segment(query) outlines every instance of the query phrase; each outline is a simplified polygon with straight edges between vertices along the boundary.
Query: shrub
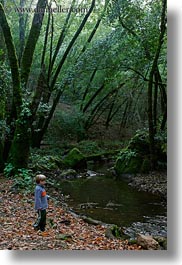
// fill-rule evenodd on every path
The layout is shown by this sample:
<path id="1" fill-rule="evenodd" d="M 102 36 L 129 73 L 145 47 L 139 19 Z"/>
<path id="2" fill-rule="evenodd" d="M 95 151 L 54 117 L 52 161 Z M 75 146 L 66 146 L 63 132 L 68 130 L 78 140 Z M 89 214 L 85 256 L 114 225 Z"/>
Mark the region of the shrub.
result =
<path id="1" fill-rule="evenodd" d="M 33 189 L 34 183 L 33 178 L 33 174 L 32 170 L 24 168 L 18 169 L 14 167 L 13 166 L 11 163 L 7 163 L 4 170 L 4 175 L 9 178 L 12 177 L 14 177 L 14 184 L 12 188 L 15 188 L 16 186 L 16 190 L 23 189 L 27 191 L 31 191 Z"/>

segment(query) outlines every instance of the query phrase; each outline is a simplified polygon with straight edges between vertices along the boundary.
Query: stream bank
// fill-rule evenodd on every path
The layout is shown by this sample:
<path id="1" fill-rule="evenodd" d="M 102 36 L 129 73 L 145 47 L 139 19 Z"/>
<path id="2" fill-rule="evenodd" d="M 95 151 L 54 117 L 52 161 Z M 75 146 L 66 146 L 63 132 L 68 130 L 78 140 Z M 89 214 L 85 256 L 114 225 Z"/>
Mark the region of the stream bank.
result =
<path id="1" fill-rule="evenodd" d="M 167 200 L 167 173 L 165 172 L 151 172 L 147 174 L 127 174 L 120 176 L 121 179 L 125 179 L 128 183 L 128 185 L 138 190 L 139 191 L 143 191 L 147 192 L 161 196 L 164 200 Z"/>

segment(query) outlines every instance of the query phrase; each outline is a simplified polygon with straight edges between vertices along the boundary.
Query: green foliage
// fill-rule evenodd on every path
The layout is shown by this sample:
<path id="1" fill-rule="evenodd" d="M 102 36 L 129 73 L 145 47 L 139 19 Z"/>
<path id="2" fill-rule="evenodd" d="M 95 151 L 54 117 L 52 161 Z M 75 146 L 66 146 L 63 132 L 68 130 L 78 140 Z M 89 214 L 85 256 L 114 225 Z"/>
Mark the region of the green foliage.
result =
<path id="1" fill-rule="evenodd" d="M 141 156 L 139 156 L 134 152 L 130 150 L 124 150 L 123 152 L 121 151 L 116 161 L 115 168 L 116 172 L 118 175 L 125 174 L 130 174 L 137 173 L 141 171 L 142 160 Z"/>
<path id="2" fill-rule="evenodd" d="M 76 147 L 78 147 L 81 152 L 85 155 L 90 155 L 98 153 L 99 153 L 103 150 L 99 147 L 99 144 L 95 141 L 88 140 L 84 140 L 82 141 L 77 144 L 76 143 Z"/>
<path id="3" fill-rule="evenodd" d="M 19 116 L 19 117 L 21 120 L 21 122 L 25 122 L 27 118 L 31 117 L 31 113 L 29 105 L 29 102 L 26 100 L 24 98 L 21 106 L 21 112 Z"/>
<path id="4" fill-rule="evenodd" d="M 123 150 L 119 153 L 118 158 L 122 158 L 124 155 L 125 159 L 127 165 L 128 163 L 131 159 L 132 158 L 136 157 L 137 156 L 136 151 L 130 150 L 132 149 L 127 149 L 127 148 Z"/>
<path id="5" fill-rule="evenodd" d="M 116 238 L 120 238 L 121 237 L 121 233 L 120 228 L 116 225 L 114 225 L 111 229 L 112 233 Z"/>
<path id="6" fill-rule="evenodd" d="M 149 140 L 148 129 L 145 128 L 141 130 L 137 130 L 137 131 L 133 138 L 129 141 L 128 148 L 130 150 L 132 150 L 143 155 L 146 154 L 146 155 L 149 154 Z"/>
<path id="7" fill-rule="evenodd" d="M 81 140 L 86 137 L 85 136 L 85 130 L 83 126 L 84 122 L 84 118 L 82 113 L 78 111 L 74 108 L 67 104 L 63 105 L 57 111 L 57 112 L 51 123 L 51 130 L 48 130 L 47 137 L 48 137 L 50 142 L 51 142 L 51 138 L 55 137 L 54 138 L 54 142 L 56 137 L 60 143 L 61 141 L 65 142 L 65 140 Z"/>
<path id="8" fill-rule="evenodd" d="M 128 147 L 130 149 L 135 150 L 143 155 L 147 155 L 149 152 L 149 137 L 148 130 L 149 129 L 145 128 L 141 130 L 138 130 L 134 137 L 130 140 Z M 154 139 L 156 152 L 159 158 L 160 158 L 160 154 L 167 155 L 166 150 L 167 152 L 167 131 L 158 131 L 155 135 Z M 162 157 L 164 157 L 163 155 Z"/>
<path id="9" fill-rule="evenodd" d="M 60 166 L 62 165 L 62 159 L 58 156 L 49 155 L 36 153 L 32 153 L 30 161 L 29 166 L 32 170 L 45 170 L 47 171 L 56 169 Z"/>
<path id="10" fill-rule="evenodd" d="M 32 170 L 24 168 L 18 169 L 14 167 L 11 163 L 7 163 L 4 169 L 4 175 L 9 178 L 13 176 L 14 178 L 14 188 L 15 186 L 17 190 L 22 189 L 23 189 L 28 192 L 32 190 L 34 185 L 33 174 Z"/>
<path id="11" fill-rule="evenodd" d="M 49 113 L 50 109 L 50 108 L 49 104 L 45 103 L 40 103 L 39 106 L 37 113 L 38 117 L 47 117 Z"/>
<path id="12" fill-rule="evenodd" d="M 90 127 L 98 124 L 104 126 L 108 117 L 112 117 L 110 121 L 121 124 L 120 130 L 125 126 L 136 129 L 143 127 L 147 120 L 147 95 L 146 91 L 148 75 L 153 57 L 156 51 L 158 37 L 160 33 L 161 1 L 139 0 L 134 1 L 126 0 L 111 0 L 107 7 L 107 1 L 97 1 L 94 10 L 74 42 L 73 37 L 78 31 L 85 15 L 72 13 L 69 18 L 67 13 L 58 14 L 53 13 L 49 25 L 48 13 L 45 12 L 41 30 L 41 16 L 30 31 L 33 15 L 37 17 L 41 14 L 21 14 L 24 21 L 22 25 L 18 13 L 14 14 L 12 6 L 6 2 L 6 7 L 10 8 L 13 12 L 6 12 L 8 23 L 11 29 L 15 50 L 19 52 L 20 42 L 20 34 L 23 30 L 25 34 L 26 49 L 22 50 L 23 57 L 22 64 L 17 72 L 25 79 L 22 89 L 15 86 L 13 94 L 12 84 L 17 82 L 12 82 L 10 69 L 4 61 L 0 67 L 0 87 L 5 89 L 0 89 L 0 136 L 3 141 L 1 145 L 7 151 L 4 143 L 6 139 L 15 146 L 13 152 L 13 159 L 22 154 L 22 158 L 28 159 L 28 151 L 29 138 L 36 132 L 46 133 L 46 119 L 52 115 L 54 111 L 51 107 L 57 104 L 54 119 L 49 126 L 48 132 L 44 140 L 55 146 L 54 152 L 62 155 L 59 146 L 64 144 L 66 151 L 70 148 L 69 144 L 88 139 Z M 138 153 L 146 156 L 149 152 L 148 135 L 144 133 L 138 132 L 131 141 L 128 148 L 122 152 L 125 162 L 128 166 L 131 160 L 135 160 Z M 158 66 L 162 80 L 159 82 L 166 83 L 166 37 L 164 41 L 160 56 Z M 84 154 L 91 154 L 99 152 L 102 147 L 93 142 L 82 142 L 76 145 Z M 34 157 L 38 167 L 46 164 L 48 168 L 54 168 L 55 164 L 50 158 Z M 161 135 L 156 135 L 157 148 L 161 150 L 166 155 L 167 143 L 161 139 Z M 158 116 L 163 118 L 161 88 L 158 92 L 157 112 Z M 89 7 L 92 1 L 77 1 L 70 1 L 74 3 L 75 7 L 85 5 Z M 30 107 L 35 94 L 37 96 L 35 104 L 34 117 L 30 120 L 31 114 Z M 20 105 L 21 89 L 24 99 Z M 20 125 L 15 134 L 15 124 Z M 12 108 L 12 102 L 14 102 L 16 113 Z M 123 88 L 118 86 L 124 82 Z M 35 1 L 40 2 L 44 5 L 45 1 Z M 15 81 L 18 75 L 14 74 Z M 52 88 L 52 79 L 55 83 Z M 25 5 L 30 3 L 25 0 Z M 60 99 L 65 104 L 60 104 Z M 58 6 L 62 1 L 58 0 Z M 60 67 L 60 73 L 56 72 Z M 33 133 L 30 135 L 30 127 Z M 27 150 L 24 156 L 23 150 Z"/>
<path id="13" fill-rule="evenodd" d="M 129 239 L 129 236 L 124 233 L 122 229 L 123 228 L 118 227 L 117 225 L 113 225 L 111 228 L 111 231 L 113 235 L 117 238 L 119 238 L 123 240 Z"/>
<path id="14" fill-rule="evenodd" d="M 151 167 L 150 163 L 149 148 L 149 137 L 148 130 L 144 128 L 143 130 L 138 130 L 135 135 L 129 142 L 129 143 L 127 147 L 128 148 L 122 149 L 117 158 L 115 168 L 118 175 L 128 173 L 137 173 L 142 172 L 146 173 L 150 171 Z M 156 152 L 155 155 L 156 165 L 157 169 L 165 169 L 167 164 L 167 158 L 166 149 L 167 143 L 167 139 L 166 132 L 160 132 L 156 134 L 155 139 L 155 148 Z"/>
<path id="15" fill-rule="evenodd" d="M 11 76 L 11 72 L 6 62 L 1 62 L 0 67 L 0 87 L 6 92 L 6 96 L 10 96 L 11 92 L 11 89 L 10 89 L 12 85 Z M 1 94 L 2 92 L 2 91 L 0 92 Z"/>
<path id="16" fill-rule="evenodd" d="M 4 53 L 2 49 L 1 48 L 0 51 L 0 58 Z"/>
<path id="17" fill-rule="evenodd" d="M 28 191 L 32 190 L 32 189 L 34 186 L 33 172 L 31 170 L 23 168 L 21 168 L 21 170 L 20 168 L 15 176 L 15 185 L 19 185 L 17 186 L 21 189 L 24 189 Z"/>
<path id="18" fill-rule="evenodd" d="M 9 163 L 7 164 L 6 165 L 4 169 L 4 175 L 7 177 L 11 177 L 13 174 L 14 176 L 15 170 L 14 166 L 10 163 Z"/>
<path id="19" fill-rule="evenodd" d="M 155 136 L 155 138 L 154 138 L 156 142 L 160 144 L 163 151 L 164 152 L 168 151 L 167 150 L 167 130 L 163 131 L 159 131 Z"/>

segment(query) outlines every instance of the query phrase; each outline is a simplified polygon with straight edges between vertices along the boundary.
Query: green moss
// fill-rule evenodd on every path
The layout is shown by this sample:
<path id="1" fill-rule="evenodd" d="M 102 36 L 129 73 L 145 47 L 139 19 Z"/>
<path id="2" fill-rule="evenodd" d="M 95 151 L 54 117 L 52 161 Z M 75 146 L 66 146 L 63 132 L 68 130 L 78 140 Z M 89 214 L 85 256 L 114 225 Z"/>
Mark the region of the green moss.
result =
<path id="1" fill-rule="evenodd" d="M 131 139 L 126 149 L 122 149 L 117 157 L 116 163 L 115 164 L 115 168 L 116 172 L 118 175 L 125 174 L 146 173 L 148 173 L 151 169 L 150 155 L 149 146 L 149 142 L 148 131 L 139 131 L 141 132 L 137 132 L 135 136 Z M 165 135 L 160 134 L 155 136 L 155 149 L 156 155 L 155 160 L 157 161 L 158 169 L 165 168 L 166 156 L 165 152 L 163 152 L 162 147 L 165 142 Z"/>
<path id="2" fill-rule="evenodd" d="M 27 119 L 22 119 L 20 118 L 16 123 L 16 128 L 12 144 L 9 157 L 8 162 L 11 162 L 14 167 L 19 169 L 22 168 L 27 168 L 28 164 L 29 155 L 30 151 L 30 137 L 29 120 Z"/>
<path id="3" fill-rule="evenodd" d="M 140 172 L 142 163 L 142 158 L 138 156 L 134 156 L 129 158 L 127 158 L 124 153 L 123 155 L 120 155 L 116 161 L 115 168 L 116 172 L 118 175 L 125 174 L 131 174 Z"/>
<path id="4" fill-rule="evenodd" d="M 19 114 L 21 109 L 22 100 L 22 96 L 20 84 L 20 78 L 18 66 L 18 61 L 16 53 L 16 51 L 12 36 L 10 28 L 2 5 L 0 2 L 0 25 L 2 29 L 6 45 L 8 56 L 9 61 L 11 69 L 12 80 L 13 90 L 13 100 L 16 107 L 17 114 Z"/>
<path id="5" fill-rule="evenodd" d="M 138 132 L 130 141 L 128 147 L 129 148 L 127 149 L 134 150 L 140 154 L 146 155 L 149 154 L 149 137 L 147 132 L 143 131 L 142 132 Z"/>
<path id="6" fill-rule="evenodd" d="M 85 164 L 86 162 L 85 163 L 85 158 L 83 154 L 78 150 L 80 149 L 74 148 L 66 155 L 66 156 L 63 161 L 65 165 L 66 166 L 72 168 L 79 167 Z"/>

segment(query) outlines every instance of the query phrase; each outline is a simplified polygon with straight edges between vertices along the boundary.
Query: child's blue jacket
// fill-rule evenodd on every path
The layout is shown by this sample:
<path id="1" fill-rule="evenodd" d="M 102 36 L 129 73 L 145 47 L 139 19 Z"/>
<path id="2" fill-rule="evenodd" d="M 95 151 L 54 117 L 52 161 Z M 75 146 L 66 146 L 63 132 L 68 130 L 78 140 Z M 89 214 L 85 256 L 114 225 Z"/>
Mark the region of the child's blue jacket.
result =
<path id="1" fill-rule="evenodd" d="M 38 184 L 37 186 L 36 184 L 35 193 L 35 210 L 43 210 L 49 207 L 48 206 L 48 205 L 46 192 L 44 186 Z"/>

